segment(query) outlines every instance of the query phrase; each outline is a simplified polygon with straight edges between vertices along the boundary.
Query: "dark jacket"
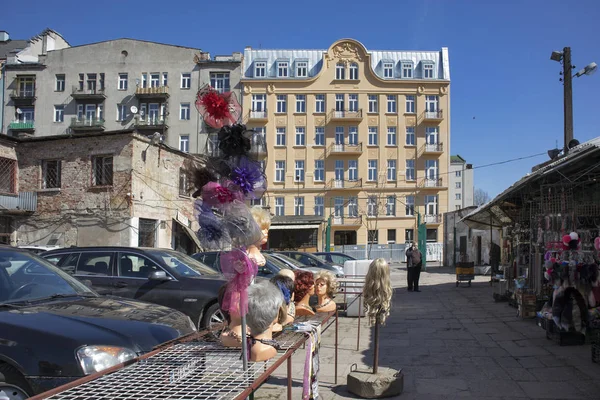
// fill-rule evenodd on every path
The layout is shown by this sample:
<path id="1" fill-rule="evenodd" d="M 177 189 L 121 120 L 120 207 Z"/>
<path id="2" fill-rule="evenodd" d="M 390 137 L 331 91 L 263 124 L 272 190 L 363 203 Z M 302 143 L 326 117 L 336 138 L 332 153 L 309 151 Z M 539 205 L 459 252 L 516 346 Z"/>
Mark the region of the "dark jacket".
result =
<path id="1" fill-rule="evenodd" d="M 415 267 L 421 265 L 422 263 L 422 255 L 419 250 L 418 249 L 414 249 L 411 247 L 406 251 L 407 263 L 407 267 Z M 418 252 L 421 256 L 421 260 L 417 263 L 414 262 L 413 258 L 413 254 L 415 253 Z"/>

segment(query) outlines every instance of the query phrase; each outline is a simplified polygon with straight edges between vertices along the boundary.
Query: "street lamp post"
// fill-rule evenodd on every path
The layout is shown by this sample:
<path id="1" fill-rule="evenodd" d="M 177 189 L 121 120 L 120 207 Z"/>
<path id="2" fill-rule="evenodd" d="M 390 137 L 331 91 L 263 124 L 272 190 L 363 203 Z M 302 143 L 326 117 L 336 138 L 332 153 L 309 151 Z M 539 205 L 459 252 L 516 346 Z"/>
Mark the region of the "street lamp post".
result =
<path id="1" fill-rule="evenodd" d="M 572 78 L 584 75 L 591 75 L 596 71 L 597 67 L 596 63 L 592 62 L 572 76 L 572 69 L 576 68 L 571 64 L 571 47 L 565 47 L 562 52 L 560 51 L 553 51 L 551 55 L 550 59 L 554 61 L 561 62 L 563 66 L 563 71 L 561 72 L 564 89 L 564 154 L 567 154 L 569 149 L 569 144 L 573 139 L 573 117 L 572 94 Z"/>

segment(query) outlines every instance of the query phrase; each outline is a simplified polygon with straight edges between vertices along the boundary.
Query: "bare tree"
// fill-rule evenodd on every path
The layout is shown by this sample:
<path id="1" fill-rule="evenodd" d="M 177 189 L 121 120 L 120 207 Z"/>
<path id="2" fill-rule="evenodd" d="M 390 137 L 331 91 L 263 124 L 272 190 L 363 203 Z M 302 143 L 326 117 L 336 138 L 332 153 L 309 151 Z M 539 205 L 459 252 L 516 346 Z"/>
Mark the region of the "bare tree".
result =
<path id="1" fill-rule="evenodd" d="M 474 192 L 474 205 L 476 206 L 480 206 L 486 203 L 491 200 L 490 196 L 487 192 L 480 188 L 476 188 Z"/>

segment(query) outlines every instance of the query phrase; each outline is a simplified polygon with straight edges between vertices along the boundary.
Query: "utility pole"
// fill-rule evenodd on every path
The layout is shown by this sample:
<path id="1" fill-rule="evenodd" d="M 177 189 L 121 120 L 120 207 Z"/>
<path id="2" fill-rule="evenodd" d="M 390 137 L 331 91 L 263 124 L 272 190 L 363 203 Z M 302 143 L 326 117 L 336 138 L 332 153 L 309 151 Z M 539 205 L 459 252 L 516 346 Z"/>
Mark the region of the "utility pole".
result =
<path id="1" fill-rule="evenodd" d="M 563 50 L 563 68 L 564 102 L 564 154 L 568 154 L 568 144 L 573 138 L 573 114 L 572 91 L 572 79 L 571 48 L 566 46 Z"/>

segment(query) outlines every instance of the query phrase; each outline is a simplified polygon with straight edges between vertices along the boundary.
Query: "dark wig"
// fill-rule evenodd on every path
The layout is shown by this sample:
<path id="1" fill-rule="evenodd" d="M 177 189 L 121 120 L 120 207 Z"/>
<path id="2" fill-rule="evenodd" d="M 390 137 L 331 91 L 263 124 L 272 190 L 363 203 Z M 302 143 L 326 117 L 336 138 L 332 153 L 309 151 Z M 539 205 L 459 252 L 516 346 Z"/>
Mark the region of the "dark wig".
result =
<path id="1" fill-rule="evenodd" d="M 275 275 L 269 280 L 281 290 L 285 300 L 286 305 L 290 303 L 291 298 L 291 294 L 294 293 L 295 288 L 295 284 L 293 280 L 287 276 L 279 275 Z"/>
<path id="2" fill-rule="evenodd" d="M 297 302 L 304 298 L 306 295 L 314 285 L 314 281 L 313 272 L 308 271 L 295 270 L 295 287 L 294 291 L 295 297 L 295 302 Z"/>

